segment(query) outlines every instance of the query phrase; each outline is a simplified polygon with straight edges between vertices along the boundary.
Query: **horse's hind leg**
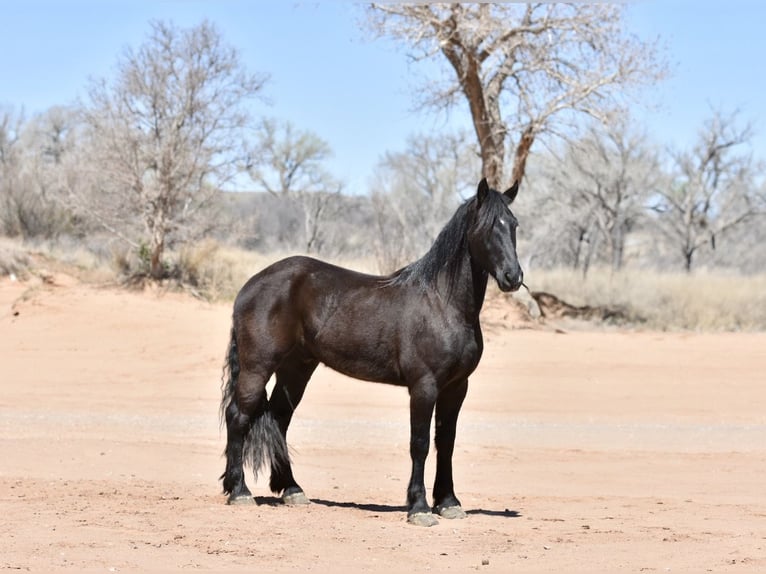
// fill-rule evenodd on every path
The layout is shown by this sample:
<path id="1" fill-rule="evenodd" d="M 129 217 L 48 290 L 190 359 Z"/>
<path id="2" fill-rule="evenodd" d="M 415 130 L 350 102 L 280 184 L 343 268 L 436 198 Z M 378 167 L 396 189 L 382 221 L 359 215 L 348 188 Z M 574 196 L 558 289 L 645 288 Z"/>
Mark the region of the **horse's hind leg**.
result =
<path id="1" fill-rule="evenodd" d="M 224 493 L 229 494 L 228 504 L 247 504 L 255 502 L 245 482 L 243 464 L 247 449 L 246 445 L 254 423 L 264 415 L 267 403 L 265 387 L 270 375 L 267 371 L 250 371 L 243 369 L 239 374 L 235 390 L 230 402 L 226 407 L 225 414 L 227 430 L 226 461 L 226 469 L 222 476 Z M 259 468 L 254 468 L 255 473 Z"/>
<path id="2" fill-rule="evenodd" d="M 294 412 L 302 398 L 307 384 L 319 362 L 311 358 L 302 357 L 297 355 L 285 359 L 276 374 L 276 384 L 269 400 L 269 408 L 277 423 L 282 434 L 285 439 Z M 270 487 L 273 492 L 282 494 L 283 501 L 288 505 L 307 504 L 309 500 L 295 480 L 293 475 L 291 465 L 287 464 L 278 465 L 272 464 L 271 472 Z"/>
<path id="3" fill-rule="evenodd" d="M 228 504 L 242 504 L 255 502 L 245 482 L 243 464 L 243 451 L 245 437 L 250 428 L 250 418 L 240 410 L 234 400 L 228 406 L 225 413 L 227 430 L 226 459 L 226 468 L 222 476 L 224 493 L 229 494 Z"/>
<path id="4" fill-rule="evenodd" d="M 437 467 L 433 494 L 434 502 L 433 511 L 446 519 L 462 518 L 466 516 L 454 492 L 452 462 L 458 415 L 467 392 L 467 380 L 462 380 L 449 385 L 441 391 L 436 403 L 435 444 L 437 451 Z"/>

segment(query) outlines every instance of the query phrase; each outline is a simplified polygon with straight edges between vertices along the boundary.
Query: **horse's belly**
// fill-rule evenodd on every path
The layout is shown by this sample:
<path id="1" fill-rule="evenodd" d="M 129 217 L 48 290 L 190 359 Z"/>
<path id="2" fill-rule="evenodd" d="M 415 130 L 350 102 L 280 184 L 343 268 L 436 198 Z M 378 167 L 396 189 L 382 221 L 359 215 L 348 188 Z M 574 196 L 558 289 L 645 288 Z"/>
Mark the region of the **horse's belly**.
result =
<path id="1" fill-rule="evenodd" d="M 350 349 L 339 349 L 326 346 L 317 350 L 313 353 L 323 364 L 347 376 L 362 380 L 393 384 L 404 384 L 396 362 L 387 350 L 381 349 L 377 352 L 362 348 Z"/>

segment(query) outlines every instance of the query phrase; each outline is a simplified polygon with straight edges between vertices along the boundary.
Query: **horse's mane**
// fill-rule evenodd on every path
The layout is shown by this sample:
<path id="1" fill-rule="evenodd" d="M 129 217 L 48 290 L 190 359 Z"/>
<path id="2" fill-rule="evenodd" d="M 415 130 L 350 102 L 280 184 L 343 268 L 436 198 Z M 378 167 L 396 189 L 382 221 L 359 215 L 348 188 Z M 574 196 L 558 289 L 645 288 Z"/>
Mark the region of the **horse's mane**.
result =
<path id="1" fill-rule="evenodd" d="M 385 283 L 391 285 L 419 284 L 425 287 L 435 285 L 440 271 L 445 270 L 448 281 L 448 289 L 452 290 L 457 280 L 457 274 L 461 261 L 467 250 L 467 233 L 472 226 L 476 226 L 480 232 L 484 231 L 488 232 L 495 220 L 506 212 L 505 204 L 497 191 L 490 191 L 477 218 L 477 201 L 475 196 L 461 204 L 452 217 L 438 235 L 428 252 L 419 259 L 393 273 Z"/>

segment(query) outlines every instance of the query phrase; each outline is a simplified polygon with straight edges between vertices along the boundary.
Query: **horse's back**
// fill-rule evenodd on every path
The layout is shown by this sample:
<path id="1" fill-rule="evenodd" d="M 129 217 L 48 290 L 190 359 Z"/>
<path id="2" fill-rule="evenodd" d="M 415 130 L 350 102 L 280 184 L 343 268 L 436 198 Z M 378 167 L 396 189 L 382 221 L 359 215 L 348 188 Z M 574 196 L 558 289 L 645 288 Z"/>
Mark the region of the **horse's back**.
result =
<path id="1" fill-rule="evenodd" d="M 369 292 L 381 278 L 360 273 L 305 256 L 293 256 L 275 262 L 250 278 L 241 289 L 235 300 L 233 317 L 235 330 L 255 332 L 262 336 L 276 337 L 283 339 L 293 336 L 302 339 L 314 336 L 304 332 L 317 330 L 319 324 L 324 323 L 350 292 Z"/>
<path id="2" fill-rule="evenodd" d="M 361 273 L 305 256 L 291 256 L 275 262 L 250 278 L 237 295 L 234 306 L 235 315 L 257 307 L 288 298 L 294 303 L 304 295 L 303 290 L 322 290 L 328 292 L 343 290 L 357 286 L 372 286 L 382 278 Z"/>

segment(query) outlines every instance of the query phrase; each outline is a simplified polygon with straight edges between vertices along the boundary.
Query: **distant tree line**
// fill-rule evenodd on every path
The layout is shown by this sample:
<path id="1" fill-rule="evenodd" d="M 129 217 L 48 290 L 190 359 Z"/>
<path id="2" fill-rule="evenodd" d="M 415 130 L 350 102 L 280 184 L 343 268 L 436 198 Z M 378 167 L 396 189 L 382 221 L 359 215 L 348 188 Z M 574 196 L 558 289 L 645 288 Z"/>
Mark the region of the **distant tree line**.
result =
<path id="1" fill-rule="evenodd" d="M 743 124 L 739 114 L 712 110 L 689 149 L 672 149 L 651 140 L 625 117 L 607 124 L 593 124 L 585 135 L 550 152 L 536 156 L 529 179 L 530 192 L 527 205 L 531 226 L 527 254 L 539 265 L 548 267 L 566 265 L 586 273 L 592 264 L 607 266 L 616 271 L 627 265 L 652 268 L 692 270 L 695 266 L 720 267 L 752 272 L 760 271 L 766 261 L 766 251 L 762 246 L 766 213 L 766 191 L 764 166 L 752 157 L 750 124 Z"/>
<path id="2" fill-rule="evenodd" d="M 522 220 L 520 252 L 530 267 L 568 266 L 586 272 L 594 265 L 692 269 L 700 265 L 758 271 L 766 262 L 764 166 L 751 156 L 752 126 L 737 111 L 713 110 L 689 149 L 670 149 L 649 139 L 631 119 L 623 98 L 632 88 L 661 80 L 665 69 L 654 49 L 623 31 L 621 5 L 385 4 L 368 6 L 370 30 L 406 43 L 415 59 L 444 58 L 449 80 L 422 90 L 421 106 L 449 110 L 461 101 L 468 106 L 475 133 L 412 134 L 403 149 L 384 151 L 366 189 L 349 194 L 343 182 L 326 168 L 333 149 L 320 136 L 282 119 L 253 116 L 253 105 L 268 86 L 268 75 L 245 70 L 238 53 L 209 21 L 187 29 L 154 21 L 143 44 L 120 55 L 114 77 L 92 81 L 84 103 L 55 107 L 30 118 L 12 108 L 0 108 L 0 234 L 30 241 L 74 241 L 107 257 L 110 249 L 127 249 L 136 263 L 132 271 L 159 280 L 174 273 L 170 252 L 204 237 L 261 251 L 313 253 L 328 257 L 376 257 L 380 271 L 389 271 L 424 253 L 454 209 L 485 174 L 499 187 L 509 179 L 523 179 L 516 215 Z"/>

